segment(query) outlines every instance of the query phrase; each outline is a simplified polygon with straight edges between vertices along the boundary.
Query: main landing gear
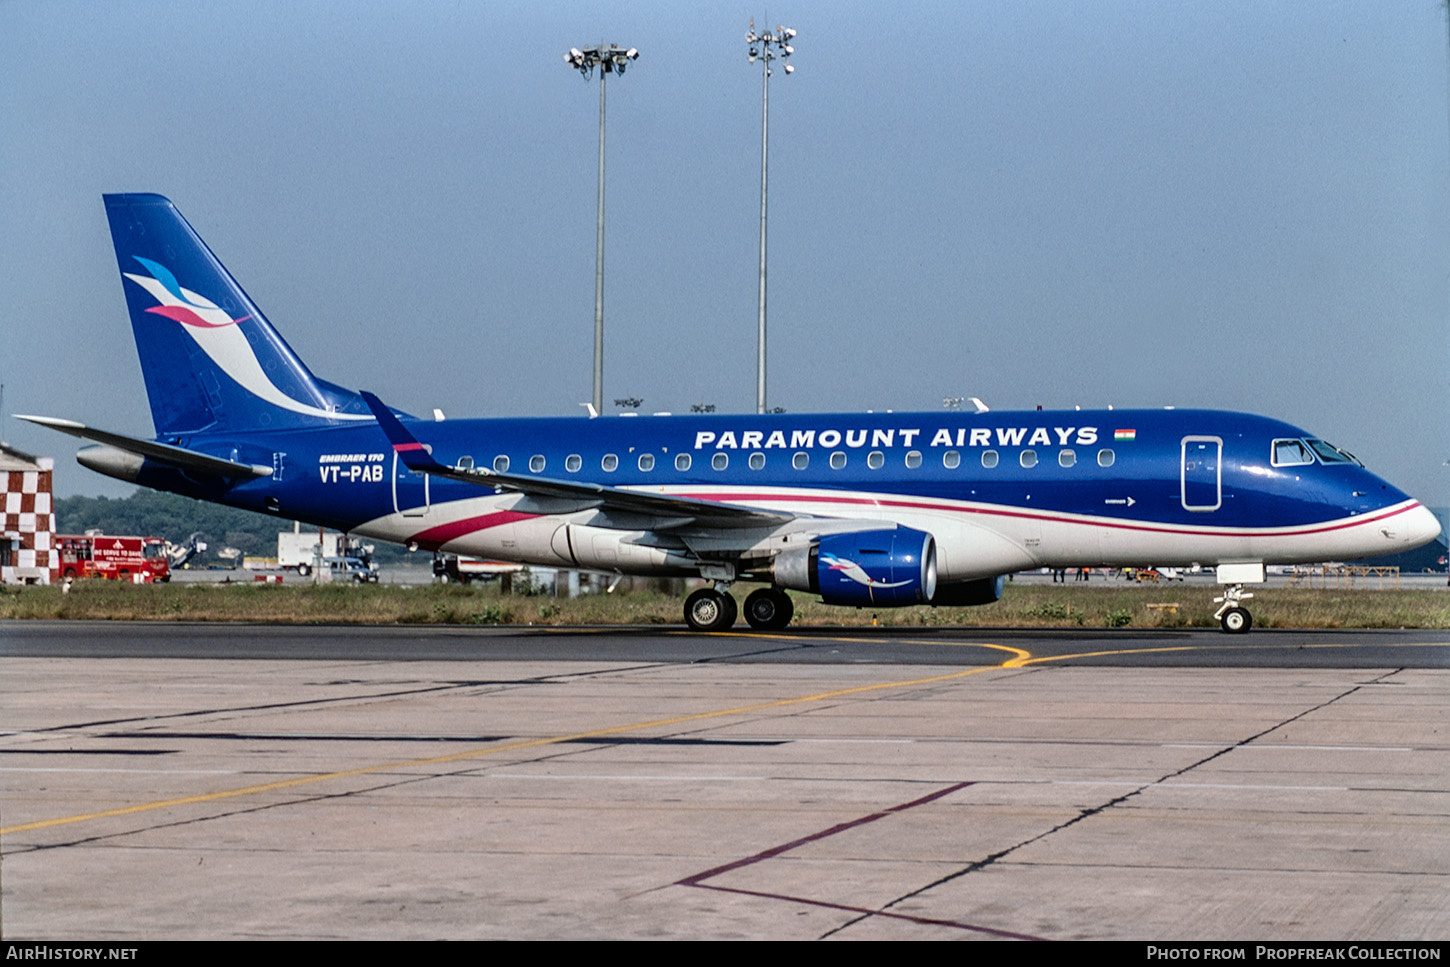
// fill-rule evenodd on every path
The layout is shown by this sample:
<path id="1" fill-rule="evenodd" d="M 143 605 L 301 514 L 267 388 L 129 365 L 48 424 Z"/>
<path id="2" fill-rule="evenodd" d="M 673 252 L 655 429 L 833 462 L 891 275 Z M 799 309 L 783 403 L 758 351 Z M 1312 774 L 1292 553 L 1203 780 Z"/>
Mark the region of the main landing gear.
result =
<path id="1" fill-rule="evenodd" d="M 737 615 L 737 606 L 733 598 L 725 591 L 714 588 L 702 588 L 694 592 L 687 597 L 684 607 L 684 615 L 687 623 L 693 630 L 703 632 L 716 632 L 728 630 L 735 622 Z"/>
<path id="2" fill-rule="evenodd" d="M 736 602 L 728 593 L 729 584 L 720 581 L 712 588 L 702 588 L 689 595 L 684 606 L 685 621 L 693 630 L 701 632 L 717 632 L 729 630 L 735 623 L 738 613 Z M 770 631 L 784 629 L 793 616 L 793 602 L 783 590 L 773 587 L 757 589 L 747 597 L 744 606 L 746 621 L 756 630 Z"/>
<path id="3" fill-rule="evenodd" d="M 752 592 L 745 601 L 744 609 L 747 622 L 756 630 L 771 631 L 784 629 L 789 623 L 793 616 L 794 607 L 791 598 L 783 590 L 773 587 L 765 587 Z"/>
<path id="4" fill-rule="evenodd" d="M 1213 601 L 1221 605 L 1214 615 L 1220 622 L 1223 631 L 1232 634 L 1248 633 L 1252 626 L 1252 616 L 1248 610 L 1239 606 L 1241 601 L 1252 598 L 1254 594 L 1244 591 L 1243 584 L 1230 584 L 1225 586 L 1222 597 L 1215 597 Z"/>

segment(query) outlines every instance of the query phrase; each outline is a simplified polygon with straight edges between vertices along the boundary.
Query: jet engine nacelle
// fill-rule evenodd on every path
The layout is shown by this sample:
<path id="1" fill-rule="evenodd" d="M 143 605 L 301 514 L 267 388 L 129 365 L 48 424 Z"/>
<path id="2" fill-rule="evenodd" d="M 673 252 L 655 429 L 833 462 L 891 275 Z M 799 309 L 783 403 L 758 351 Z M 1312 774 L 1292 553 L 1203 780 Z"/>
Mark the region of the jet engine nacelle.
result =
<path id="1" fill-rule="evenodd" d="M 826 604 L 867 607 L 897 607 L 929 602 L 936 592 L 937 568 L 934 536 L 904 526 L 876 530 L 824 535 L 807 547 L 783 551 L 774 561 L 774 582 L 784 587 L 819 594 Z"/>

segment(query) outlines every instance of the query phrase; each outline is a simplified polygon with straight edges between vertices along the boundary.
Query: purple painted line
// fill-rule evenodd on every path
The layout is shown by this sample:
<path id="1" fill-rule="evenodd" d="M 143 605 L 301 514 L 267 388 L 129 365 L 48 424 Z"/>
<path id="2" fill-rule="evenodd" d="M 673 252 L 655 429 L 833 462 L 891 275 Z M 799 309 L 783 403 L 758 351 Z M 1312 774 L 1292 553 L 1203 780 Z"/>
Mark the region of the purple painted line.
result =
<path id="1" fill-rule="evenodd" d="M 711 869 L 677 881 L 676 885 L 803 904 L 865 916 L 880 916 L 919 924 L 940 926 L 985 934 L 1004 939 L 1039 940 L 1043 938 L 946 919 L 917 916 L 880 909 L 867 908 L 798 896 L 707 884 L 703 881 L 730 871 L 741 869 L 788 852 L 800 846 L 819 841 L 846 831 L 931 802 L 974 784 L 970 782 L 960 782 L 914 800 L 884 809 L 760 852 L 749 857 Z"/>
<path id="2" fill-rule="evenodd" d="M 880 820 L 894 814 L 926 804 L 974 784 L 973 782 L 961 782 L 914 800 L 836 825 L 793 841 L 763 851 L 748 857 L 699 873 L 676 882 L 679 886 L 700 886 L 703 881 L 733 870 L 740 869 L 783 854 L 801 846 L 827 838 L 856 827 Z"/>
<path id="3" fill-rule="evenodd" d="M 987 934 L 998 938 L 1028 941 L 1045 941 L 1045 938 L 945 919 L 910 915 L 886 910 L 866 908 L 796 896 L 720 886 L 692 884 L 704 889 L 755 897 L 793 902 L 865 916 L 893 918 L 918 924 L 940 926 Z"/>

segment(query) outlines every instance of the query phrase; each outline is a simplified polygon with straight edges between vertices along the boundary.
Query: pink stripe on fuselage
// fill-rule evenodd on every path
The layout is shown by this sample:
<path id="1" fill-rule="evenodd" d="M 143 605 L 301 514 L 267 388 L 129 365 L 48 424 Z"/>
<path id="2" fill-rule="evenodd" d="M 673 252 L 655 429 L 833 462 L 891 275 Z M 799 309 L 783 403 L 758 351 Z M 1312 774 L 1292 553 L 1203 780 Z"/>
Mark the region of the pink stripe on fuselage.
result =
<path id="1" fill-rule="evenodd" d="M 1011 510 L 964 507 L 925 501 L 895 500 L 858 497 L 791 494 L 694 493 L 687 495 L 697 499 L 729 504 L 791 502 L 852 505 L 934 511 L 946 513 L 1006 517 L 1153 533 L 1211 537 L 1288 537 L 1331 532 L 1385 520 L 1420 507 L 1419 502 L 1413 501 L 1401 507 L 1359 517 L 1292 529 L 1246 528 L 1194 529 L 1153 524 L 1081 519 L 1057 515 Z M 428 549 L 434 549 L 465 535 L 542 515 L 507 511 L 500 511 L 435 526 L 414 534 L 408 541 Z"/>
<path id="2" fill-rule="evenodd" d="M 1300 536 L 1327 532 L 1354 527 L 1399 515 L 1421 506 L 1418 502 L 1412 502 L 1402 507 L 1347 520 L 1302 526 L 1294 529 L 1225 527 L 1212 529 L 1196 529 L 1157 524 L 1083 519 L 1059 515 L 1012 510 L 954 506 L 935 502 L 857 497 L 789 494 L 689 493 L 690 497 L 724 503 L 746 503 L 803 502 L 891 508 L 903 508 L 955 513 L 1007 517 L 1127 530 L 1195 536 Z"/>
<path id="3" fill-rule="evenodd" d="M 473 517 L 435 526 L 416 533 L 406 540 L 428 550 L 436 550 L 445 544 L 462 536 L 521 520 L 532 519 L 540 515 L 506 511 L 499 512 Z"/>

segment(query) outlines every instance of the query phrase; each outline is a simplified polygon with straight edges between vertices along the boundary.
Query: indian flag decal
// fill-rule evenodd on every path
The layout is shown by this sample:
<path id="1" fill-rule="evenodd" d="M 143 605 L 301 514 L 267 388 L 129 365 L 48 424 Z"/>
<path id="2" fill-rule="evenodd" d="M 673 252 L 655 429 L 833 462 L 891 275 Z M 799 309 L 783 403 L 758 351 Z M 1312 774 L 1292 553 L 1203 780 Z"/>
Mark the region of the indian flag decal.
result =
<path id="1" fill-rule="evenodd" d="M 1136 437 L 1136 429 L 1116 429 L 1114 436 L 1115 441 L 1133 441 Z"/>

